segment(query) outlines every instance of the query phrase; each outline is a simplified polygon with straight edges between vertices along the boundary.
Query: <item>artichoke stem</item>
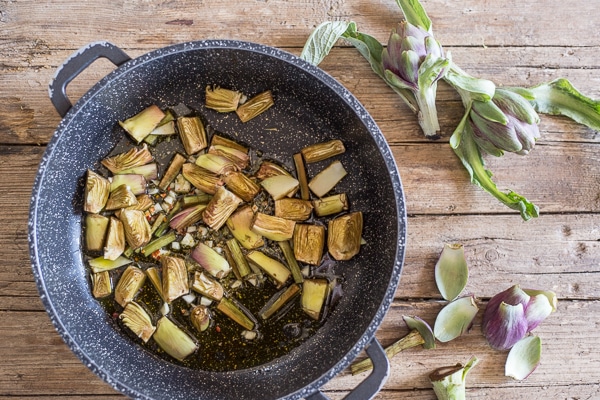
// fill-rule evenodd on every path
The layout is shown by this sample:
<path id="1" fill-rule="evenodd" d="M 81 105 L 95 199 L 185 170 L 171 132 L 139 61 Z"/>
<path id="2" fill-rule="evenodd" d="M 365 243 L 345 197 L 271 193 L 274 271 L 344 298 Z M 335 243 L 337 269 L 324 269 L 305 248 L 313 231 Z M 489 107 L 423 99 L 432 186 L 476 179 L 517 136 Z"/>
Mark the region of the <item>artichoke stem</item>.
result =
<path id="1" fill-rule="evenodd" d="M 441 138 L 439 133 L 440 129 L 435 101 L 437 89 L 437 84 L 434 84 L 425 90 L 422 89 L 414 92 L 415 98 L 417 102 L 419 111 L 418 114 L 418 121 L 426 137 L 433 140 Z"/>

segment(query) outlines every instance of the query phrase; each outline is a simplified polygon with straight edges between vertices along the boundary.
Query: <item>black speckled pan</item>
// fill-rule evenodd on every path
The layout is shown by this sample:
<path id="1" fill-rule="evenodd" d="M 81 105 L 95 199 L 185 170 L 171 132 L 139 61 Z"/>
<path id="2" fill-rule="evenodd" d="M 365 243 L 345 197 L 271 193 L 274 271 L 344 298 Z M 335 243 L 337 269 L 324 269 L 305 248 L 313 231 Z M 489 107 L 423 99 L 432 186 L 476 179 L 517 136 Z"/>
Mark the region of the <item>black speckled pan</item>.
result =
<path id="1" fill-rule="evenodd" d="M 91 43 L 71 57 L 58 71 L 50 87 L 50 97 L 63 118 L 48 146 L 40 166 L 32 194 L 29 227 L 30 250 L 34 273 L 42 300 L 56 328 L 66 343 L 85 365 L 116 389 L 133 398 L 221 400 L 326 398 L 318 389 L 350 364 L 365 347 L 375 363 L 375 370 L 348 398 L 362 400 L 373 398 L 387 377 L 390 366 L 374 336 L 391 303 L 399 281 L 404 258 L 406 231 L 406 216 L 403 190 L 395 163 L 387 143 L 372 118 L 352 94 L 323 71 L 290 54 L 266 46 L 236 41 L 200 41 L 181 44 L 158 50 L 132 60 L 118 48 L 106 42 Z M 209 123 L 219 131 L 238 135 L 240 140 L 278 159 L 288 159 L 303 146 L 334 138 L 341 138 L 348 149 L 340 159 L 349 173 L 337 189 L 348 193 L 352 209 L 364 212 L 364 238 L 367 243 L 352 261 L 338 263 L 336 272 L 345 276 L 344 295 L 324 324 L 313 337 L 287 355 L 259 367 L 232 372 L 218 373 L 190 369 L 172 364 L 148 352 L 116 330 L 102 307 L 91 295 L 81 248 L 83 178 L 87 168 L 97 168 L 99 160 L 106 156 L 123 136 L 115 123 L 135 114 L 153 102 L 162 107 L 183 103 L 194 109 L 204 110 Z M 202 107 L 206 84 L 215 84 L 240 90 L 251 95 L 271 88 L 277 105 L 260 117 L 243 125 L 234 116 L 212 113 Z M 109 58 L 118 68 L 100 81 L 72 107 L 65 94 L 66 85 L 98 57 Z"/>

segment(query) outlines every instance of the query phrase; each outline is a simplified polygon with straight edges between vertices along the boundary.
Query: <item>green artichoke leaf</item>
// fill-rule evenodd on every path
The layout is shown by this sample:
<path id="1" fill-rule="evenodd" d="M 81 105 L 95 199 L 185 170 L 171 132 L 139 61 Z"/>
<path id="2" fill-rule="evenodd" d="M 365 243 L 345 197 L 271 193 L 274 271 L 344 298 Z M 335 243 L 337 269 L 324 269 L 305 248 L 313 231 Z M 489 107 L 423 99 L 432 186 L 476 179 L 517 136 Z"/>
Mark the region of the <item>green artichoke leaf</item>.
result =
<path id="1" fill-rule="evenodd" d="M 444 78 L 445 81 L 458 90 L 461 96 L 467 96 L 469 100 L 490 101 L 494 95 L 496 86 L 493 82 L 485 79 L 482 79 L 471 76 L 464 72 L 454 64 L 452 64 L 449 70 L 446 74 Z"/>
<path id="2" fill-rule="evenodd" d="M 508 125 L 508 118 L 500 108 L 492 101 L 473 101 L 472 107 L 474 111 L 482 117 L 489 121 L 499 123 L 503 125 Z"/>
<path id="3" fill-rule="evenodd" d="M 301 53 L 300 58 L 316 66 L 322 62 L 324 58 L 328 55 L 332 48 L 345 31 L 348 29 L 350 22 L 340 21 L 326 21 L 319 25 L 309 36 Z"/>
<path id="4" fill-rule="evenodd" d="M 509 208 L 520 212 L 521 217 L 526 221 L 539 216 L 539 208 L 524 197 L 512 191 L 505 193 L 499 190 L 492 179 L 492 173 L 486 167 L 480 151 L 473 138 L 471 129 L 465 118 L 463 119 L 453 134 L 450 142 L 453 149 L 465 168 L 469 173 L 472 183 L 482 188 Z M 470 107 L 468 107 L 465 116 L 470 112 Z"/>
<path id="5" fill-rule="evenodd" d="M 431 33 L 432 29 L 432 23 L 430 19 L 426 13 L 423 7 L 418 0 L 396 0 L 397 5 L 399 6 L 402 11 L 404 15 L 406 20 L 413 25 L 420 27 Z"/>
<path id="6" fill-rule="evenodd" d="M 370 64 L 373 70 L 379 77 L 384 78 L 384 73 L 382 61 L 382 54 L 384 47 L 377 39 L 367 34 L 358 31 L 357 26 L 355 22 L 350 22 L 342 37 L 354 46 L 359 52 Z"/>
<path id="7" fill-rule="evenodd" d="M 600 131 L 600 101 L 592 99 L 584 95 L 575 88 L 567 79 L 560 78 L 551 82 L 542 84 L 529 89 L 536 96 L 532 103 L 537 112 L 553 115 L 562 115 L 570 118 L 577 122 L 597 131 Z"/>
<path id="8" fill-rule="evenodd" d="M 426 89 L 432 86 L 439 79 L 440 75 L 444 74 L 450 64 L 450 58 L 441 58 L 432 54 L 428 54 L 425 59 L 420 66 L 418 72 L 418 85 L 421 90 Z"/>

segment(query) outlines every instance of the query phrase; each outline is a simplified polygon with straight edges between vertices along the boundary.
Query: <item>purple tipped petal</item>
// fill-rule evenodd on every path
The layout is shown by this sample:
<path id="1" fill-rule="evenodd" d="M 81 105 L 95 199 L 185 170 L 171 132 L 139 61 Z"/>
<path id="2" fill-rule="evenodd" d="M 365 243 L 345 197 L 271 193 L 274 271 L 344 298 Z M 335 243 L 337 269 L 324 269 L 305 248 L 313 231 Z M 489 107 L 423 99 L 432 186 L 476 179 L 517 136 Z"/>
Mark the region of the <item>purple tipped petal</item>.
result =
<path id="1" fill-rule="evenodd" d="M 528 332 L 534 329 L 545 319 L 553 312 L 553 308 L 548 298 L 543 294 L 539 294 L 532 297 L 525 311 L 525 316 L 528 323 Z"/>
<path id="2" fill-rule="evenodd" d="M 507 350 L 524 337 L 527 333 L 528 323 L 525 314 L 524 308 L 522 304 L 512 305 L 503 302 L 495 309 L 486 308 L 483 327 L 484 334 L 491 347 L 498 350 Z"/>

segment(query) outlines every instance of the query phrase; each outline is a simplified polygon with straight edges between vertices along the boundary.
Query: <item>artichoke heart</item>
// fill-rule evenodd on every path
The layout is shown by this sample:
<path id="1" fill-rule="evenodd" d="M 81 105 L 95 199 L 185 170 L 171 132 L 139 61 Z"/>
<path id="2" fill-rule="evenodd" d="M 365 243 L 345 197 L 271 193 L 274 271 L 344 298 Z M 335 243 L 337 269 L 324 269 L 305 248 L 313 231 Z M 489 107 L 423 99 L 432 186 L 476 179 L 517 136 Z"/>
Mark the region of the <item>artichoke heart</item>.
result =
<path id="1" fill-rule="evenodd" d="M 107 179 L 88 169 L 87 174 L 84 198 L 84 211 L 91 213 L 99 213 L 104 207 L 108 200 L 110 192 L 110 183 Z"/>
<path id="2" fill-rule="evenodd" d="M 177 119 L 177 125 L 181 141 L 187 154 L 190 155 L 197 153 L 201 150 L 205 149 L 208 145 L 207 135 L 203 124 L 199 117 L 181 117 Z"/>
<path id="3" fill-rule="evenodd" d="M 228 275 L 231 270 L 231 267 L 226 259 L 209 246 L 204 243 L 200 242 L 193 249 L 190 255 L 192 259 L 202 266 L 202 268 L 210 274 L 218 279 L 220 279 Z"/>
<path id="4" fill-rule="evenodd" d="M 291 176 L 287 175 L 278 175 L 266 178 L 261 181 L 261 186 L 272 196 L 274 200 L 278 200 L 296 192 L 299 187 L 299 181 Z"/>
<path id="5" fill-rule="evenodd" d="M 151 228 L 143 212 L 138 210 L 121 209 L 119 218 L 123 224 L 126 241 L 132 249 L 137 249 L 147 244 L 151 238 Z"/>
<path id="6" fill-rule="evenodd" d="M 323 254 L 325 239 L 325 227 L 321 225 L 307 224 L 296 224 L 293 241 L 294 256 L 296 260 L 313 265 L 319 265 Z"/>
<path id="7" fill-rule="evenodd" d="M 138 337 L 145 343 L 151 338 L 156 329 L 152 324 L 151 318 L 144 308 L 139 304 L 131 300 L 125 307 L 123 311 L 119 316 L 123 323 Z"/>
<path id="8" fill-rule="evenodd" d="M 135 194 L 133 193 L 128 185 L 122 184 L 112 191 L 106 205 L 106 210 L 117 210 L 122 208 L 126 208 L 137 204 L 138 202 Z"/>
<path id="9" fill-rule="evenodd" d="M 311 201 L 294 198 L 283 198 L 275 201 L 275 216 L 296 221 L 304 221 L 308 219 L 312 213 L 313 207 Z"/>
<path id="10" fill-rule="evenodd" d="M 176 153 L 171 161 L 158 186 L 163 191 L 167 189 L 169 185 L 176 177 L 180 172 L 183 166 L 186 161 L 186 159 L 182 154 Z"/>
<path id="11" fill-rule="evenodd" d="M 181 169 L 181 172 L 185 179 L 189 181 L 193 186 L 208 194 L 215 194 L 218 188 L 223 185 L 223 181 L 219 177 L 219 176 L 192 163 L 184 163 Z"/>
<path id="12" fill-rule="evenodd" d="M 319 320 L 321 316 L 323 308 L 329 295 L 330 284 L 327 279 L 317 278 L 319 279 L 312 279 L 304 280 L 301 297 L 301 307 L 305 313 L 315 320 Z"/>
<path id="13" fill-rule="evenodd" d="M 234 162 L 223 156 L 217 154 L 209 153 L 199 155 L 196 159 L 195 164 L 202 168 L 211 172 L 217 175 L 222 175 L 237 170 L 237 167 Z"/>
<path id="14" fill-rule="evenodd" d="M 357 211 L 335 218 L 329 222 L 328 231 L 328 239 L 327 243 L 329 252 L 333 258 L 339 261 L 344 260 L 349 260 L 358 253 L 360 249 L 363 224 L 362 212 Z"/>
<path id="15" fill-rule="evenodd" d="M 347 196 L 345 193 L 341 193 L 318 199 L 313 200 L 312 204 L 316 215 L 320 217 L 336 214 L 349 209 L 349 205 Z"/>
<path id="16" fill-rule="evenodd" d="M 272 106 L 274 105 L 274 102 L 271 91 L 265 91 L 255 96 L 237 108 L 236 112 L 238 116 L 242 122 L 246 122 L 252 119 L 266 111 Z"/>
<path id="17" fill-rule="evenodd" d="M 243 173 L 238 171 L 229 173 L 223 177 L 226 187 L 232 192 L 246 202 L 250 202 L 258 195 L 260 191 L 260 187 L 252 180 Z"/>
<path id="18" fill-rule="evenodd" d="M 256 213 L 252 229 L 255 233 L 259 234 L 271 240 L 278 241 L 290 240 L 293 236 L 294 229 L 296 222 L 291 220 L 273 216 L 258 212 L 260 213 Z"/>
<path id="19" fill-rule="evenodd" d="M 126 152 L 118 154 L 114 156 L 103 159 L 101 163 L 114 174 L 118 174 L 124 170 L 145 165 L 153 161 L 153 157 L 148 149 L 146 143 L 140 148 L 135 147 Z"/>
<path id="20" fill-rule="evenodd" d="M 109 218 L 99 214 L 87 214 L 85 220 L 85 240 L 87 251 L 101 251 L 103 248 L 108 227 L 109 222 Z"/>
<path id="21" fill-rule="evenodd" d="M 223 286 L 216 280 L 212 279 L 202 272 L 196 271 L 194 275 L 194 279 L 192 285 L 192 289 L 198 293 L 210 299 L 215 301 L 219 301 L 222 299 L 224 292 Z"/>
<path id="22" fill-rule="evenodd" d="M 94 297 L 98 299 L 103 298 L 109 296 L 112 292 L 112 284 L 109 272 L 107 271 L 102 271 L 97 273 L 92 273 L 91 277 L 92 285 L 92 293 Z"/>
<path id="23" fill-rule="evenodd" d="M 242 170 L 248 167 L 250 162 L 250 157 L 247 150 L 245 151 L 241 150 L 237 148 L 220 145 L 213 144 L 209 147 L 208 154 L 214 154 L 226 158 L 235 165 L 237 169 Z"/>
<path id="24" fill-rule="evenodd" d="M 234 213 L 237 208 L 243 201 L 233 193 L 223 187 L 219 187 L 203 212 L 202 216 L 204 223 L 214 230 L 219 230 L 226 222 L 229 217 Z"/>
<path id="25" fill-rule="evenodd" d="M 106 243 L 104 249 L 104 258 L 110 260 L 115 260 L 124 252 L 125 248 L 125 241 L 124 230 L 122 222 L 118 219 L 111 215 L 108 230 L 108 234 L 106 239 Z"/>
<path id="26" fill-rule="evenodd" d="M 169 355 L 174 358 L 181 361 L 196 351 L 198 347 L 194 340 L 184 331 L 167 317 L 163 316 L 157 323 L 156 331 L 153 336 L 154 341 Z"/>
<path id="27" fill-rule="evenodd" d="M 138 267 L 131 265 L 123 272 L 115 289 L 114 295 L 115 301 L 123 307 L 133 300 L 145 282 L 146 274 Z"/>
<path id="28" fill-rule="evenodd" d="M 119 125 L 138 143 L 142 142 L 158 125 L 162 121 L 166 114 L 156 105 L 151 105 L 134 116 L 124 121 L 119 121 Z"/>
<path id="29" fill-rule="evenodd" d="M 345 153 L 345 148 L 343 142 L 338 139 L 307 146 L 300 151 L 306 163 L 312 163 L 324 160 L 331 157 L 341 154 Z"/>
<path id="30" fill-rule="evenodd" d="M 252 251 L 247 255 L 248 259 L 261 268 L 265 273 L 271 277 L 276 284 L 277 287 L 281 287 L 288 280 L 291 275 L 291 271 L 282 263 L 274 258 L 268 256 L 262 252 L 258 251 Z"/>
<path id="31" fill-rule="evenodd" d="M 318 197 L 323 197 L 336 186 L 339 181 L 347 175 L 347 173 L 341 162 L 336 160 L 323 170 L 313 177 L 313 178 L 308 184 L 311 191 Z"/>
<path id="32" fill-rule="evenodd" d="M 263 180 L 270 177 L 281 175 L 292 176 L 285 168 L 281 166 L 276 163 L 269 161 L 262 161 L 257 172 L 255 173 L 255 177 L 260 180 Z"/>
<path id="33" fill-rule="evenodd" d="M 172 256 L 161 256 L 162 272 L 162 293 L 166 302 L 169 303 L 182 296 L 189 293 L 189 287 L 187 269 L 186 264 L 184 259 Z"/>
<path id="34" fill-rule="evenodd" d="M 246 249 L 253 249 L 261 247 L 264 245 L 264 241 L 261 235 L 253 231 L 252 227 L 255 215 L 250 206 L 247 205 L 240 208 L 230 216 L 226 223 L 229 230 L 238 242 Z"/>
<path id="35" fill-rule="evenodd" d="M 240 102 L 244 96 L 241 92 L 223 88 L 216 86 L 212 86 L 208 85 L 205 92 L 206 96 L 205 106 L 218 112 L 223 113 L 236 111 Z"/>
<path id="36" fill-rule="evenodd" d="M 191 322 L 195 329 L 196 329 L 200 332 L 204 332 L 210 325 L 211 318 L 210 314 L 210 310 L 205 306 L 201 305 L 197 305 L 191 310 L 190 314 L 190 318 Z"/>
<path id="37" fill-rule="evenodd" d="M 221 312 L 230 318 L 244 328 L 248 330 L 253 330 L 255 326 L 256 319 L 252 316 L 248 310 L 243 310 L 238 303 L 231 300 L 227 298 L 223 298 L 218 304 L 216 308 Z"/>

